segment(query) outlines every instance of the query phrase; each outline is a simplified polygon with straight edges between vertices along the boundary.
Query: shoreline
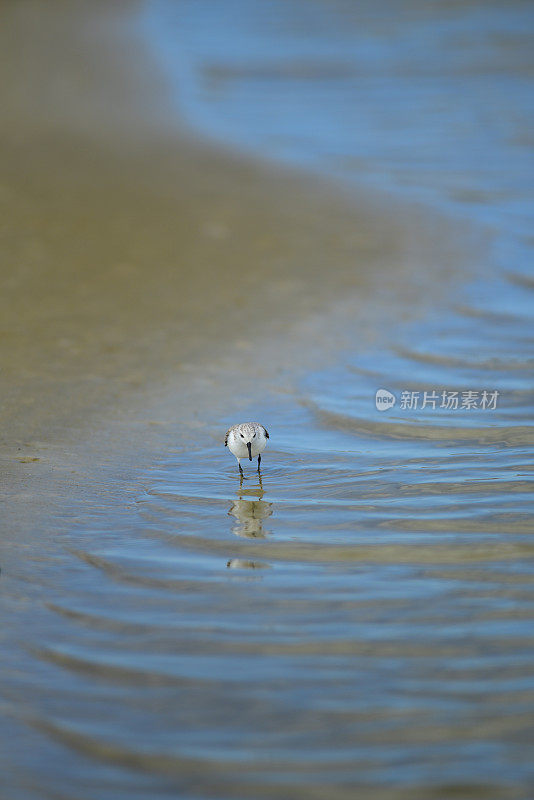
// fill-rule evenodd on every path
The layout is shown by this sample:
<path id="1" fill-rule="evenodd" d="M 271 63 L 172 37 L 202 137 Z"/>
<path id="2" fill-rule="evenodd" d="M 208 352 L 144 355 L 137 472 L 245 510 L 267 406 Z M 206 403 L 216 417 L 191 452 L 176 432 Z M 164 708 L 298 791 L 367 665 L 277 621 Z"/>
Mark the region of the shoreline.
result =
<path id="1" fill-rule="evenodd" d="M 2 189 L 5 238 L 1 299 L 4 394 L 2 402 L 3 447 L 64 435 L 66 427 L 78 427 L 102 408 L 160 378 L 184 361 L 193 363 L 210 343 L 247 337 L 251 329 L 258 335 L 298 318 L 367 279 L 364 270 L 353 272 L 345 259 L 348 249 L 360 260 L 374 260 L 389 248 L 378 242 L 380 223 L 372 234 L 361 233 L 371 223 L 364 213 L 354 242 L 346 240 L 355 212 L 343 199 L 308 191 L 313 183 L 222 155 L 177 133 L 172 125 L 164 133 L 132 131 L 127 125 L 135 110 L 125 105 L 122 122 L 103 132 L 97 118 L 80 120 L 80 98 L 59 113 L 61 62 L 52 69 L 48 95 L 29 96 L 28 74 L 52 62 L 59 43 L 53 37 L 67 32 L 86 60 L 77 69 L 113 62 L 108 42 L 96 37 L 88 51 L 87 28 L 101 30 L 109 13 L 100 8 L 93 16 L 98 24 L 81 24 L 88 7 L 66 15 L 59 6 L 43 13 L 39 39 L 24 73 L 14 48 L 3 47 L 5 59 L 13 58 L 12 73 L 23 72 L 18 97 L 24 95 L 25 110 L 5 100 L 7 126 L 2 138 Z M 145 98 L 123 84 L 127 68 L 119 64 L 100 104 L 108 110 L 116 96 L 135 97 L 142 120 Z M 14 30 L 24 24 L 24 10 L 4 11 L 4 46 L 10 41 L 10 15 Z M 323 275 L 325 254 L 340 281 L 331 293 Z M 89 109 L 104 89 L 98 82 L 88 88 Z M 35 26 L 35 2 L 26 15 Z M 329 211 L 331 221 L 321 231 L 321 222 Z M 59 128 L 51 124 L 55 110 Z"/>
<path id="2" fill-rule="evenodd" d="M 78 462 L 92 437 L 107 458 L 105 441 L 113 441 L 113 457 L 118 465 L 135 462 L 136 453 L 158 451 L 154 428 L 137 435 L 127 421 L 156 407 L 167 421 L 192 418 L 202 397 L 204 373 L 212 371 L 212 392 L 229 399 L 238 385 L 243 399 L 266 391 L 281 370 L 287 389 L 293 372 L 312 366 L 342 346 L 346 320 L 357 320 L 359 339 L 378 336 L 391 314 L 414 313 L 461 272 L 456 253 L 465 249 L 448 235 L 448 222 L 436 238 L 436 221 L 375 196 L 363 197 L 311 175 L 256 160 L 193 138 L 186 126 L 181 132 L 161 74 L 142 49 L 134 24 L 135 8 L 124 3 L 111 9 L 80 4 L 66 12 L 62 5 L 33 4 L 2 10 L 0 44 L 13 79 L 3 99 L 6 124 L 1 135 L 3 228 L 0 312 L 3 323 L 0 350 L 3 380 L 1 456 L 6 494 L 16 499 L 19 485 L 28 486 L 22 508 L 14 509 L 13 519 L 24 528 L 28 502 L 40 510 L 47 479 L 31 482 L 49 465 L 51 483 L 63 453 L 78 450 Z M 15 43 L 24 31 L 34 36 L 31 53 L 22 53 Z M 193 374 L 199 385 L 197 395 L 183 393 Z M 71 91 L 78 83 L 84 87 L 83 97 Z"/>
<path id="3" fill-rule="evenodd" d="M 219 377 L 211 383 L 218 398 L 238 384 L 245 397 L 266 389 L 277 373 L 311 366 L 343 342 L 341 318 L 357 317 L 362 337 L 378 335 L 381 303 L 384 318 L 406 298 L 413 309 L 430 292 L 441 292 L 418 266 L 436 257 L 435 225 L 375 197 L 364 199 L 325 181 L 193 140 L 191 131 L 180 132 L 157 65 L 132 60 L 130 51 L 136 44 L 131 6 L 109 9 L 82 4 L 66 13 L 64 7 L 35 3 L 2 11 L 2 51 L 14 77 L 4 100 L 6 124 L 2 137 L 2 191 L 5 238 L 0 303 L 3 333 L 0 345 L 3 377 L 1 457 L 7 494 L 14 500 L 20 483 L 36 494 L 30 502 L 39 512 L 47 479 L 56 484 L 64 451 L 86 452 L 89 439 L 100 441 L 100 457 L 110 457 L 96 432 L 105 430 L 117 464 L 124 466 L 141 450 L 157 452 L 154 428 L 139 435 L 125 420 L 156 404 L 168 421 L 194 415 L 202 392 L 202 374 L 213 365 Z M 20 53 L 15 41 L 25 29 L 35 35 L 31 55 Z M 454 262 L 443 249 L 446 276 L 437 261 L 431 266 L 445 281 L 454 280 Z M 14 508 L 13 520 L 23 527 L 29 511 L 27 491 L 22 508 Z M 197 396 L 182 397 L 193 372 L 200 382 Z M 53 471 L 32 488 L 32 477 L 42 474 L 46 463 Z M 261 352 L 268 369 L 257 368 L 255 353 Z M 77 81 L 86 89 L 83 97 L 72 93 Z M 216 366 L 226 359 L 227 375 Z M 60 49 L 65 36 L 70 48 Z"/>

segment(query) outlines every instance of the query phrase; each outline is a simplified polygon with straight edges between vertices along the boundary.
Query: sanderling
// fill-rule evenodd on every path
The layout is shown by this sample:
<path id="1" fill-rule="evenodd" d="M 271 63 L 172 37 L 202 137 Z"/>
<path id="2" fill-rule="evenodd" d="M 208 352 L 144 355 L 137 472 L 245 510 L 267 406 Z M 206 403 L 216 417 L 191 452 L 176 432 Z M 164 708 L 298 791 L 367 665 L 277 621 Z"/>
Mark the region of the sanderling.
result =
<path id="1" fill-rule="evenodd" d="M 253 456 L 258 456 L 258 473 L 260 469 L 261 453 L 265 449 L 269 434 L 265 427 L 256 422 L 251 422 L 233 425 L 227 432 L 225 438 L 225 444 L 237 459 L 240 473 L 243 475 L 243 471 L 240 462 L 241 458 L 248 457 L 251 462 Z"/>

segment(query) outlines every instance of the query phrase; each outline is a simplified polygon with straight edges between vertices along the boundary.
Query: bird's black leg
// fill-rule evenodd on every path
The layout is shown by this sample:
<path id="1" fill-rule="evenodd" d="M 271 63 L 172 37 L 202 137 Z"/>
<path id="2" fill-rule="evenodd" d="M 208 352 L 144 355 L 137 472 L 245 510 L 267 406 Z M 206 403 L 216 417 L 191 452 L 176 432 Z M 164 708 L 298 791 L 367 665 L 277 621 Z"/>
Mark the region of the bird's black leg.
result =
<path id="1" fill-rule="evenodd" d="M 243 476 L 243 471 L 240 463 L 238 460 L 238 465 L 241 476 Z"/>
<path id="2" fill-rule="evenodd" d="M 260 472 L 261 456 L 261 454 L 259 454 L 258 457 L 258 472 Z"/>

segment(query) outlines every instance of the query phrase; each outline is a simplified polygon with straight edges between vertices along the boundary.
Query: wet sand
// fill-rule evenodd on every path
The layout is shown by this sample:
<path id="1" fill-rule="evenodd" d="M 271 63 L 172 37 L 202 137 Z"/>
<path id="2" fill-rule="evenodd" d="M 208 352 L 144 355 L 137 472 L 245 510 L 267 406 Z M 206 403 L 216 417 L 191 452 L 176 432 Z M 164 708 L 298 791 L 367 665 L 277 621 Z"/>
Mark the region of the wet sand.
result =
<path id="1" fill-rule="evenodd" d="M 2 357 L 4 390 L 2 408 L 4 446 L 13 447 L 33 440 L 46 441 L 83 426 L 106 406 L 139 390 L 225 342 L 277 333 L 309 312 L 318 311 L 348 288 L 367 283 L 366 270 L 391 250 L 396 232 L 326 191 L 304 180 L 218 153 L 177 132 L 160 86 L 157 109 L 147 87 L 151 64 L 125 63 L 127 43 L 101 36 L 110 13 L 102 5 L 95 13 L 82 3 L 66 13 L 63 6 L 43 8 L 39 3 L 3 9 L 1 48 L 12 77 L 7 98 L 1 98 L 7 121 L 2 134 Z M 21 50 L 17 44 L 21 34 L 31 32 L 31 46 Z"/>

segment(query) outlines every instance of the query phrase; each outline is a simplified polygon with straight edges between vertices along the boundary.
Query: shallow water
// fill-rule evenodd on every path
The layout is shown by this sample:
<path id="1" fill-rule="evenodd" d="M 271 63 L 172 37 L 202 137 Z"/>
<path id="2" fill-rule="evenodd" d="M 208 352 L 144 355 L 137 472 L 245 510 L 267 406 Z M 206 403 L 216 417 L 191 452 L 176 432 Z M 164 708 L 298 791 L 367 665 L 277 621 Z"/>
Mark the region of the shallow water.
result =
<path id="1" fill-rule="evenodd" d="M 102 508 L 57 521 L 65 537 L 67 577 L 59 564 L 42 634 L 30 673 L 38 667 L 38 681 L 21 680 L 35 725 L 49 741 L 68 746 L 67 776 L 89 757 L 91 767 L 76 796 L 85 797 L 167 796 L 202 797 L 352 797 L 357 785 L 365 797 L 527 797 L 532 774 L 528 743 L 532 727 L 532 466 L 522 409 L 525 399 L 518 377 L 513 391 L 474 354 L 444 368 L 440 350 L 441 386 L 463 387 L 463 369 L 469 372 L 468 386 L 496 386 L 512 400 L 493 411 L 448 412 L 370 411 L 369 395 L 387 374 L 393 392 L 404 386 L 405 363 L 416 364 L 405 344 L 369 363 L 361 357 L 303 379 L 298 392 L 282 400 L 271 395 L 253 409 L 273 427 L 260 479 L 247 462 L 243 481 L 216 436 L 229 419 L 207 430 L 182 431 L 181 446 L 166 455 L 147 473 L 135 509 Z M 437 385 L 431 358 L 408 383 L 409 389 Z M 426 328 L 425 353 L 436 349 Z"/>
<path id="2" fill-rule="evenodd" d="M 163 55 L 162 29 L 181 37 L 180 60 L 166 59 L 190 124 L 237 147 L 387 191 L 409 202 L 424 200 L 440 213 L 469 220 L 491 243 L 482 263 L 468 250 L 452 282 L 431 263 L 419 281 L 435 286 L 413 315 L 409 296 L 381 308 L 376 345 L 361 344 L 358 314 L 345 316 L 343 344 L 334 355 L 251 403 L 239 398 L 239 413 L 263 421 L 272 432 L 260 479 L 247 463 L 243 482 L 221 442 L 225 428 L 236 421 L 234 410 L 180 429 L 145 475 L 133 508 L 112 494 L 107 504 L 81 506 L 56 515 L 61 550 L 32 574 L 30 596 L 41 596 L 39 612 L 27 629 L 26 662 L 13 653 L 5 708 L 35 732 L 34 749 L 8 747 L 18 770 L 28 773 L 11 797 L 354 798 L 529 798 L 534 777 L 530 747 L 534 706 L 532 463 L 532 200 L 527 192 L 532 163 L 526 133 L 532 73 L 525 39 L 533 24 L 529 5 L 409 4 L 401 19 L 360 5 L 295 2 L 281 4 L 206 3 L 154 4 L 147 24 Z M 391 409 L 378 411 L 374 394 L 381 388 L 396 395 Z M 17 615 L 27 602 L 24 584 L 11 603 Z M 403 409 L 403 391 L 418 406 Z"/>

